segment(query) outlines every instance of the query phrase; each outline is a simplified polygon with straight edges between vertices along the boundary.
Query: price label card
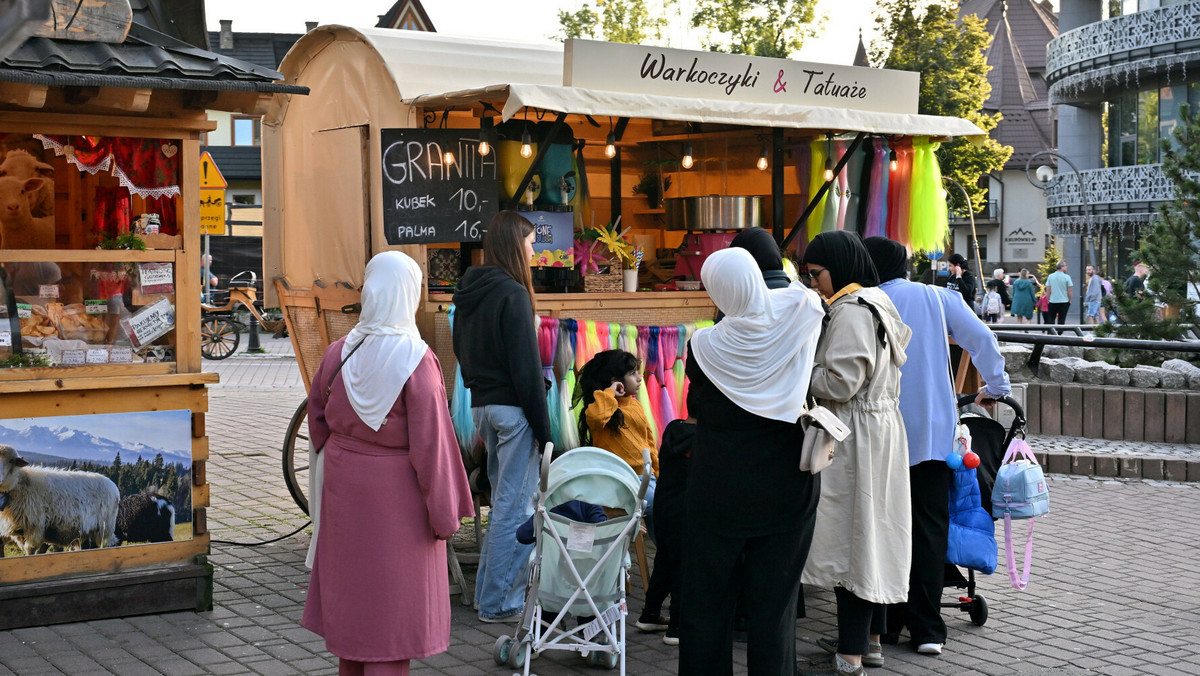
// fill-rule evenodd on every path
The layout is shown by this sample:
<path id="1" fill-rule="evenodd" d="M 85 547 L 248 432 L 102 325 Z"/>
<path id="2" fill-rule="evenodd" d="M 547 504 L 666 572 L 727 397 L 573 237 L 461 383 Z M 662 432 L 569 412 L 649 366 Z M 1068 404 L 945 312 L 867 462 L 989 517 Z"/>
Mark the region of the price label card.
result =
<path id="1" fill-rule="evenodd" d="M 104 314 L 108 314 L 108 301 L 104 300 L 85 300 L 86 314 L 91 315 Z"/>
<path id="2" fill-rule="evenodd" d="M 26 319 L 31 318 L 32 314 L 32 306 L 29 304 L 17 303 L 17 312 L 18 318 Z"/>
<path id="3" fill-rule="evenodd" d="M 61 361 L 61 365 L 68 366 L 84 365 L 86 362 L 86 350 L 82 349 L 71 349 L 62 351 Z"/>
<path id="4" fill-rule="evenodd" d="M 568 537 L 566 545 L 566 549 L 570 551 L 591 552 L 593 546 L 596 528 L 593 524 L 579 523 L 571 523 L 569 527 Z"/>
<path id="5" fill-rule="evenodd" d="M 46 298 L 59 298 L 59 286 L 55 284 L 41 284 L 39 287 L 39 297 Z"/>
<path id="6" fill-rule="evenodd" d="M 12 335 L 10 331 L 0 331 L 0 347 L 12 346 Z"/>
<path id="7" fill-rule="evenodd" d="M 142 308 L 129 318 L 121 321 L 134 346 L 139 348 L 149 343 L 170 331 L 174 326 L 174 310 L 169 301 L 164 298 Z"/>
<path id="8" fill-rule="evenodd" d="M 174 292 L 173 283 L 174 276 L 172 263 L 144 263 L 138 265 L 139 277 L 139 290 L 145 294 L 169 294 Z"/>
<path id="9" fill-rule="evenodd" d="M 102 348 L 91 348 L 86 350 L 85 361 L 86 364 L 107 364 L 109 360 L 109 350 Z"/>
<path id="10" fill-rule="evenodd" d="M 128 347 L 113 347 L 109 352 L 108 359 L 109 363 L 132 363 L 132 348 Z"/>

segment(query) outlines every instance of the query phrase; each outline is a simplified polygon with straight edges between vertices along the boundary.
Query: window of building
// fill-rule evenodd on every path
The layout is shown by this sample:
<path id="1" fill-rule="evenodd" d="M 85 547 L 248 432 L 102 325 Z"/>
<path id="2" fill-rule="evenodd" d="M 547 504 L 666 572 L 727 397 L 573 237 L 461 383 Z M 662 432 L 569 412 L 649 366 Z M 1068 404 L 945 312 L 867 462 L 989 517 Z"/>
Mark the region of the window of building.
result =
<path id="1" fill-rule="evenodd" d="M 1137 95 L 1137 164 L 1151 164 L 1159 162 L 1159 90 L 1140 91 Z"/>
<path id="2" fill-rule="evenodd" d="M 232 119 L 232 146 L 259 146 L 261 143 L 261 118 L 245 116 L 234 116 Z"/>
<path id="3" fill-rule="evenodd" d="M 232 197 L 232 204 L 241 205 L 256 205 L 256 196 L 253 194 L 234 194 Z"/>
<path id="4" fill-rule="evenodd" d="M 1122 166 L 1130 166 L 1136 164 L 1137 126 L 1137 94 L 1130 93 L 1108 103 L 1109 115 L 1109 166 L 1115 167 Z"/>
<path id="5" fill-rule="evenodd" d="M 987 247 L 987 235 L 980 235 L 977 242 L 978 244 L 979 259 L 985 261 L 989 259 Z M 974 251 L 974 242 L 972 237 L 968 235 L 968 250 L 973 253 Z"/>

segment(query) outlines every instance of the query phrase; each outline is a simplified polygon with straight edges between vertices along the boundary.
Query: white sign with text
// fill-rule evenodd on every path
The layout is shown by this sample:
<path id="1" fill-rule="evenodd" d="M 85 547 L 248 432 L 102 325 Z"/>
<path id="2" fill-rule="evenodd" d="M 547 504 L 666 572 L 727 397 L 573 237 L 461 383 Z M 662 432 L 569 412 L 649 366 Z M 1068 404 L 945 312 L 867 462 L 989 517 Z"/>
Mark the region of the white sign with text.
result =
<path id="1" fill-rule="evenodd" d="M 573 39 L 565 40 L 563 82 L 565 86 L 641 94 L 775 104 L 818 106 L 903 114 L 917 114 L 920 74 L 915 72 L 803 62 L 794 60 Z"/>

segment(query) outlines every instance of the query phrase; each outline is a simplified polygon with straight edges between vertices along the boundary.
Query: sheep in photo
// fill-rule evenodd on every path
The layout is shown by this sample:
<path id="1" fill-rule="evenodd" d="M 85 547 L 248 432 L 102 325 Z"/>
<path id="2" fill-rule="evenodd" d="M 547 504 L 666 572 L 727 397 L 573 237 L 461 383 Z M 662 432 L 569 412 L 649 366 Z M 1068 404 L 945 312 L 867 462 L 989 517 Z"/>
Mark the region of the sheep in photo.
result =
<path id="1" fill-rule="evenodd" d="M 35 217 L 31 214 L 28 196 L 43 185 L 45 179 L 35 177 L 24 180 L 4 175 L 0 180 L 0 248 L 9 249 L 55 249 L 55 225 L 53 216 Z"/>
<path id="2" fill-rule="evenodd" d="M 108 478 L 96 473 L 31 466 L 10 446 L 0 444 L 0 493 L 4 503 L 0 510 L 0 541 L 8 540 L 14 543 L 27 555 L 44 551 L 51 544 L 65 549 L 105 547 L 118 545 L 114 533 L 120 496 L 116 485 Z"/>
<path id="3" fill-rule="evenodd" d="M 175 511 L 169 499 L 156 495 L 143 493 L 125 496 L 120 501 L 117 516 L 115 533 L 118 540 L 122 542 L 148 542 L 155 543 L 172 541 L 175 522 Z"/>
<path id="4" fill-rule="evenodd" d="M 20 149 L 8 150 L 0 167 L 0 178 L 5 176 L 25 180 L 36 177 L 44 179 L 41 185 L 37 190 L 27 194 L 32 216 L 37 217 L 54 216 L 54 167 L 37 159 L 27 151 Z"/>

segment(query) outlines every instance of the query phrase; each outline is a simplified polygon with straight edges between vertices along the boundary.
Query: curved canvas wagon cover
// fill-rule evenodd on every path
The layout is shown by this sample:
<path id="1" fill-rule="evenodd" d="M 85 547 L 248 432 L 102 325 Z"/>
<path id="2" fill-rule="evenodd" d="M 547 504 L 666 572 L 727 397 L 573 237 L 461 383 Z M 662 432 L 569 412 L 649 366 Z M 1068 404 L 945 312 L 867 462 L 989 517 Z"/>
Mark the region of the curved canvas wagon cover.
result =
<path id="1" fill-rule="evenodd" d="M 263 125 L 264 196 L 264 270 L 267 280 L 285 276 L 293 286 L 308 287 L 316 280 L 362 285 L 362 271 L 369 256 L 387 249 L 404 250 L 425 266 L 422 246 L 389 246 L 384 238 L 380 129 L 424 127 L 418 112 L 489 106 L 508 119 L 525 108 L 580 115 L 730 124 L 753 127 L 936 136 L 986 136 L 976 125 L 958 118 L 845 109 L 839 107 L 752 102 L 588 89 L 564 85 L 564 49 L 502 40 L 471 39 L 411 31 L 323 26 L 300 38 L 279 66 L 287 83 L 309 87 L 311 96 L 277 95 Z M 268 285 L 269 303 L 275 291 Z"/>

